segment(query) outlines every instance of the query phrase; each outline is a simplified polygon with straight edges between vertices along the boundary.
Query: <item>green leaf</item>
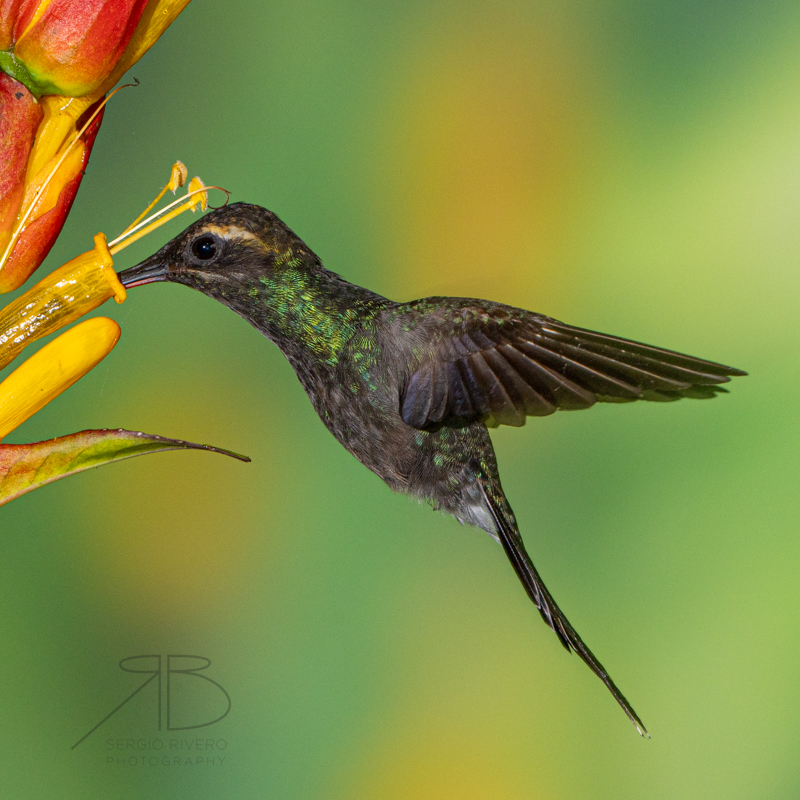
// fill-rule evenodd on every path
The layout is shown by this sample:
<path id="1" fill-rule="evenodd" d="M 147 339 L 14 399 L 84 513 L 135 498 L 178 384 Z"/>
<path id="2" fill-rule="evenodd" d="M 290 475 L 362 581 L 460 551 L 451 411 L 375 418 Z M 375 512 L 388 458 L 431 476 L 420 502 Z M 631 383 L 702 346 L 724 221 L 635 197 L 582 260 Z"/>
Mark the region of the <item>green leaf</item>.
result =
<path id="1" fill-rule="evenodd" d="M 0 69 L 21 83 L 38 99 L 45 93 L 44 89 L 30 73 L 24 63 L 17 58 L 13 51 L 0 51 Z"/>
<path id="2" fill-rule="evenodd" d="M 32 444 L 0 444 L 0 506 L 28 492 L 62 478 L 112 462 L 150 453 L 181 449 L 204 450 L 224 454 L 249 463 L 249 458 L 227 450 L 143 433 L 119 429 L 115 430 L 88 430 Z"/>

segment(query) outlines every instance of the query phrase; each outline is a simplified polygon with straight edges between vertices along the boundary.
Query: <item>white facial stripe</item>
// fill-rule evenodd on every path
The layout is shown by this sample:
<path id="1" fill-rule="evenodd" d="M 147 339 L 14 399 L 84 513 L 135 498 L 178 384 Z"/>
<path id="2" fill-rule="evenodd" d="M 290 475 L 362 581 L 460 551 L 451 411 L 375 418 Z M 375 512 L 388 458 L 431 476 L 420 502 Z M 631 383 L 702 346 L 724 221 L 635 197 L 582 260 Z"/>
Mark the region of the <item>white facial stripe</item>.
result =
<path id="1" fill-rule="evenodd" d="M 245 229 L 232 225 L 228 226 L 206 225 L 205 230 L 215 234 L 226 241 L 241 240 L 239 241 L 247 240 L 260 241 L 257 236 Z"/>

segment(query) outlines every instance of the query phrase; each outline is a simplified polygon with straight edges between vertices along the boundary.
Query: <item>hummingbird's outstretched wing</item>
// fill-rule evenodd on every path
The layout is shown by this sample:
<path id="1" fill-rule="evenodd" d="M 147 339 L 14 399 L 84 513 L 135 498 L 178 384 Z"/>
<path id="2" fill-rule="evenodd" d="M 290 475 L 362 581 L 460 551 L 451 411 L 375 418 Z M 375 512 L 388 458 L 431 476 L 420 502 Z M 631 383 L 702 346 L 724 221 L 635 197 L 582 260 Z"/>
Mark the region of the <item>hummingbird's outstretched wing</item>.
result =
<path id="1" fill-rule="evenodd" d="M 607 672 L 571 625 L 547 589 L 528 555 L 516 526 L 504 513 L 500 505 L 492 495 L 491 490 L 482 484 L 483 495 L 495 524 L 498 537 L 514 569 L 521 581 L 527 593 L 540 612 L 544 620 L 557 635 L 568 652 L 576 652 L 595 674 L 601 679 L 621 707 L 643 737 L 650 738 L 649 733 L 629 702 L 615 684 Z"/>
<path id="2" fill-rule="evenodd" d="M 481 419 L 512 426 L 523 426 L 527 415 L 544 416 L 560 409 L 590 408 L 596 401 L 672 400 L 684 397 L 707 398 L 725 390 L 718 385 L 745 373 L 724 365 L 640 343 L 567 325 L 554 319 L 498 304 L 451 298 L 431 298 L 426 301 L 426 327 L 432 347 L 405 382 L 401 392 L 400 409 L 403 420 L 415 428 L 426 428 L 451 418 L 468 420 Z M 433 314 L 427 310 L 432 301 L 439 301 Z"/>

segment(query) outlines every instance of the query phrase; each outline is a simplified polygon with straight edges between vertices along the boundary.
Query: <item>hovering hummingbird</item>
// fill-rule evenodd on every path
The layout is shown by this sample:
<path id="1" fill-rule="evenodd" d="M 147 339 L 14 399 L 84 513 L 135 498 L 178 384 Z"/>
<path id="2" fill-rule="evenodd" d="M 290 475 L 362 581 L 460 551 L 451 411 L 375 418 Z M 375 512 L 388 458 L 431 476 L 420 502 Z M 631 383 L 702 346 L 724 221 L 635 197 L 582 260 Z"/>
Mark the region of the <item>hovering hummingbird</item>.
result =
<path id="1" fill-rule="evenodd" d="M 397 491 L 409 494 L 486 531 L 500 542 L 531 600 L 568 651 L 575 651 L 607 687 L 642 736 L 649 736 L 640 718 L 553 600 L 526 551 L 513 513 L 501 486 L 488 426 L 522 426 L 527 416 L 546 416 L 560 409 L 585 409 L 597 402 L 713 397 L 731 377 L 747 374 L 737 369 L 659 348 L 571 326 L 546 316 L 486 300 L 442 296 L 398 303 L 351 283 L 324 268 L 318 256 L 272 212 L 256 205 L 236 203 L 205 215 L 148 259 L 118 275 L 127 288 L 159 281 L 179 283 L 198 290 L 231 308 L 278 346 L 295 371 L 323 423 L 348 451 Z"/>

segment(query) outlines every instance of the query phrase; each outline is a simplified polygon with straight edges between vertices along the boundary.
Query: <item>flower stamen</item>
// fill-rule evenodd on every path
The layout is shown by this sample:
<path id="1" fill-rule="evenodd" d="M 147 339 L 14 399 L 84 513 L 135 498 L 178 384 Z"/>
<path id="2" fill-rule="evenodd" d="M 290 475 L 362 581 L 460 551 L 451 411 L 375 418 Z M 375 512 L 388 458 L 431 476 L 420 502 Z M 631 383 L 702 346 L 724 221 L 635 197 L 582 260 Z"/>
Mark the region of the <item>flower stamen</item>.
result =
<path id="1" fill-rule="evenodd" d="M 173 165 L 169 181 L 160 191 L 155 198 L 133 222 L 125 229 L 121 235 L 122 237 L 135 227 L 158 203 L 168 191 L 172 191 L 173 194 L 184 185 L 188 177 L 188 171 L 185 165 L 180 161 L 176 161 Z"/>
<path id="2" fill-rule="evenodd" d="M 131 244 L 187 210 L 206 209 L 208 205 L 208 190 L 213 189 L 218 189 L 228 194 L 227 190 L 217 186 L 205 186 L 199 177 L 194 177 L 190 183 L 188 193 L 174 201 L 142 221 L 130 227 L 109 244 L 111 254 L 115 255 L 123 249 Z"/>

